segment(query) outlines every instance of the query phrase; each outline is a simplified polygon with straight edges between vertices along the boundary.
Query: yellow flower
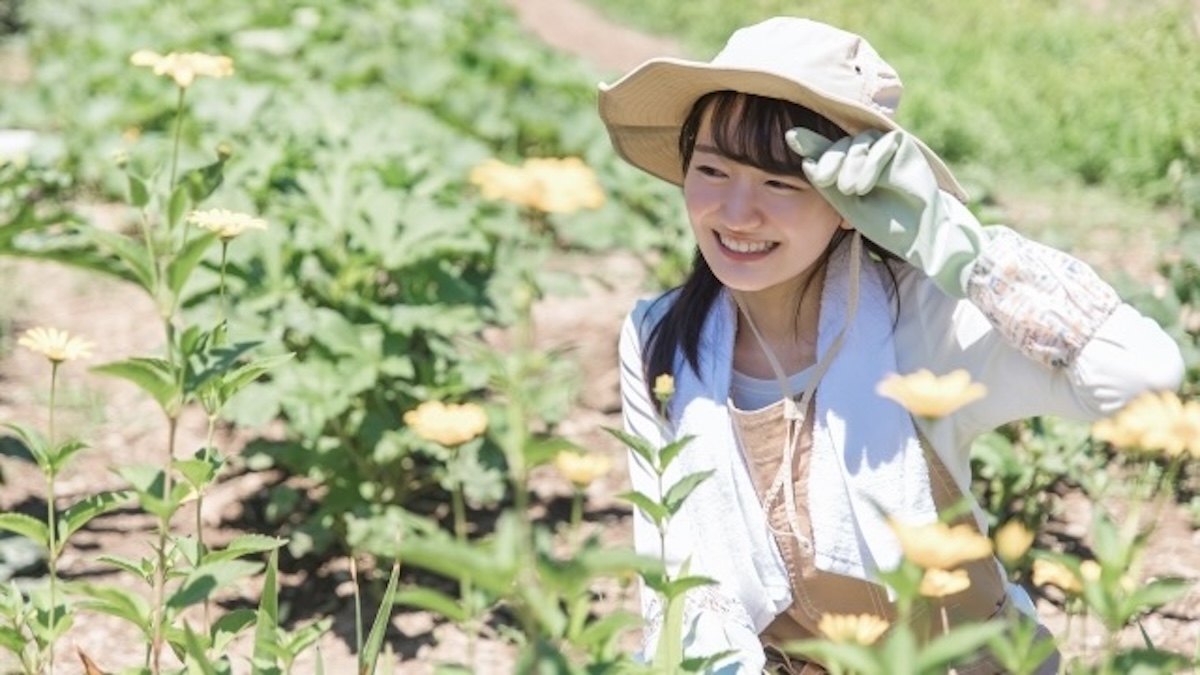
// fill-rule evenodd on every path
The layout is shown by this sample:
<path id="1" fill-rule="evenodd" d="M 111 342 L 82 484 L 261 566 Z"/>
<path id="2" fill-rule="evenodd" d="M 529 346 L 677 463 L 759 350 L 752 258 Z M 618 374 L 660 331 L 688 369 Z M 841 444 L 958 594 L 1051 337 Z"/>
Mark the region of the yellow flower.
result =
<path id="1" fill-rule="evenodd" d="M 459 445 L 483 434 L 487 427 L 488 421 L 485 411 L 478 405 L 471 403 L 446 405 L 439 401 L 426 401 L 403 415 L 404 422 L 421 438 L 449 447 Z"/>
<path id="2" fill-rule="evenodd" d="M 525 170 L 540 188 L 536 200 L 530 205 L 546 213 L 572 213 L 580 210 L 601 208 L 605 200 L 605 196 L 596 179 L 594 172 L 577 157 L 559 158 L 535 158 L 525 161 Z"/>
<path id="3" fill-rule="evenodd" d="M 951 571 L 934 568 L 925 570 L 918 592 L 927 597 L 941 598 L 962 592 L 970 587 L 970 578 L 965 570 L 957 570 Z"/>
<path id="4" fill-rule="evenodd" d="M 992 553 L 992 545 L 989 539 L 981 534 L 972 526 L 965 524 L 950 526 L 940 522 L 913 527 L 891 520 L 890 525 L 897 537 L 907 559 L 925 569 L 953 569 L 968 561 L 984 558 Z"/>
<path id="5" fill-rule="evenodd" d="M 1147 392 L 1138 397 L 1114 416 L 1096 422 L 1092 429 L 1093 435 L 1097 440 L 1108 443 L 1118 449 L 1157 452 L 1170 456 L 1177 456 L 1185 452 L 1200 459 L 1200 402 L 1193 401 L 1182 402 L 1174 392 Z"/>
<path id="6" fill-rule="evenodd" d="M 834 614 L 824 614 L 818 624 L 818 629 L 824 637 L 838 643 L 848 643 L 864 646 L 872 645 L 891 627 L 887 621 L 877 616 L 869 614 L 850 615 Z"/>
<path id="7" fill-rule="evenodd" d="M 668 374 L 662 374 L 657 376 L 654 382 L 654 394 L 656 398 L 660 403 L 664 403 L 669 400 L 674 393 L 675 383 L 672 375 Z"/>
<path id="8" fill-rule="evenodd" d="M 468 181 L 479 187 L 483 198 L 491 200 L 502 200 L 548 213 L 571 213 L 584 209 L 596 209 L 603 205 L 605 196 L 596 179 L 594 172 L 577 157 L 562 158 L 529 158 L 520 166 L 512 166 L 494 159 L 486 160 L 471 170 Z"/>
<path id="9" fill-rule="evenodd" d="M 1005 563 L 1012 565 L 1026 554 L 1032 545 L 1035 537 L 1034 533 L 1026 528 L 1023 524 L 1016 520 L 1011 520 L 995 531 L 993 536 L 997 554 Z"/>
<path id="10" fill-rule="evenodd" d="M 131 56 L 130 61 L 134 66 L 151 67 L 156 75 L 171 77 L 179 87 L 187 89 L 197 77 L 223 78 L 234 74 L 233 62 L 230 57 L 196 52 L 180 53 L 173 52 L 163 55 L 153 51 L 144 49 L 136 52 Z"/>
<path id="11" fill-rule="evenodd" d="M 212 209 L 208 210 L 194 210 L 188 217 L 188 221 L 202 228 L 215 233 L 224 241 L 228 241 L 251 229 L 264 230 L 267 226 L 266 220 L 245 214 L 223 209 Z"/>
<path id="12" fill-rule="evenodd" d="M 76 336 L 71 336 L 68 332 L 52 328 L 36 327 L 26 331 L 18 341 L 18 345 L 29 349 L 44 356 L 53 363 L 59 363 L 80 358 L 87 358 L 91 356 L 92 343 Z"/>
<path id="13" fill-rule="evenodd" d="M 558 452 L 554 463 L 557 470 L 572 483 L 578 487 L 585 487 L 598 478 L 608 473 L 612 467 L 611 461 L 603 456 L 595 454 L 585 454 L 568 451 Z"/>
<path id="14" fill-rule="evenodd" d="M 1032 582 L 1038 586 L 1053 585 L 1070 594 L 1076 595 L 1082 592 L 1082 588 L 1079 577 L 1071 569 L 1060 563 L 1045 559 L 1035 559 L 1032 568 Z"/>
<path id="15" fill-rule="evenodd" d="M 961 368 L 939 378 L 925 368 L 905 376 L 893 374 L 878 384 L 877 394 L 894 400 L 914 415 L 931 419 L 943 417 L 986 395 L 986 387 L 979 383 L 971 382 L 969 373 Z"/>

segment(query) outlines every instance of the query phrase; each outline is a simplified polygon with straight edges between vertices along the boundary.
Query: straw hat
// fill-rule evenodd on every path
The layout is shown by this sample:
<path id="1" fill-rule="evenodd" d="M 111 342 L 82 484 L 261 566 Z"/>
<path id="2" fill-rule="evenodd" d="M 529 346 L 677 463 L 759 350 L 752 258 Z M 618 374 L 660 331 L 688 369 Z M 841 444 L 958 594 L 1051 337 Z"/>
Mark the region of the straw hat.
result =
<path id="1" fill-rule="evenodd" d="M 897 73 L 862 37 L 825 24 L 801 18 L 777 17 L 736 31 L 711 62 L 666 58 L 649 59 L 613 84 L 600 84 L 599 111 L 617 152 L 631 164 L 674 184 L 682 184 L 683 177 L 678 145 L 679 131 L 696 100 L 710 92 L 728 90 L 791 101 L 819 113 L 852 135 L 869 129 L 890 130 L 902 128 L 892 119 L 901 98 L 902 85 Z M 966 194 L 943 161 L 930 148 L 914 137 L 943 189 L 966 202 Z"/>

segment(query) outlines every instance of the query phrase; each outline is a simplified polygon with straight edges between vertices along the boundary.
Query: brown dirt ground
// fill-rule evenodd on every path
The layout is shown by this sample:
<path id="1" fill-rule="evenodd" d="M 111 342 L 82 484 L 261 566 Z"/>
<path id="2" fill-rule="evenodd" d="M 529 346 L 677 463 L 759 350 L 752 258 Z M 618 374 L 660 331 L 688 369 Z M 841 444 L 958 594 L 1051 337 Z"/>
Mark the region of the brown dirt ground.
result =
<path id="1" fill-rule="evenodd" d="M 610 545 L 629 545 L 628 509 L 612 496 L 625 489 L 625 454 L 599 429 L 618 424 L 614 343 L 622 317 L 639 293 L 640 264 L 624 255 L 579 262 L 605 283 L 590 283 L 584 297 L 545 300 L 537 309 L 539 341 L 546 346 L 570 346 L 587 376 L 580 404 L 561 427 L 563 434 L 614 459 L 615 470 L 589 488 L 586 521 Z M 162 340 L 150 302 L 133 288 L 49 264 L 1 261 L 0 285 L 8 291 L 4 314 L 15 317 L 15 331 L 41 324 L 59 326 L 97 341 L 93 363 L 156 351 Z M 61 477 L 59 495 L 65 504 L 95 491 L 121 486 L 112 466 L 161 461 L 166 433 L 155 406 L 130 386 L 90 374 L 78 363 L 64 367 L 60 427 L 90 440 L 93 447 Z M 528 28 L 548 43 L 590 59 L 600 70 L 618 72 L 654 55 L 682 54 L 680 46 L 607 22 L 593 10 L 571 0 L 509 0 Z M 315 570 L 293 570 L 283 576 L 284 596 L 293 617 L 333 617 L 335 626 L 318 644 L 327 674 L 355 672 L 353 603 L 346 561 L 340 559 Z M 131 511 L 101 518 L 76 536 L 60 563 L 68 576 L 134 587 L 136 583 L 93 562 L 99 552 L 139 558 L 149 552 L 150 521 Z M 438 662 L 461 660 L 466 652 L 466 638 L 458 628 L 420 612 L 396 611 L 388 643 L 393 673 L 431 674 Z M 75 652 L 80 649 L 110 671 L 141 663 L 141 642 L 128 625 L 101 615 L 80 612 L 58 652 L 59 673 L 73 675 L 81 671 Z M 21 350 L 13 350 L 0 360 L 0 419 L 41 425 L 45 413 L 47 369 L 43 361 Z M 1145 574 L 1200 577 L 1200 536 L 1181 507 L 1166 511 L 1150 545 Z M 236 470 L 213 489 L 202 515 L 207 541 L 219 543 L 236 535 L 247 504 L 278 476 Z M 1186 597 L 1143 621 L 1147 633 L 1161 646 L 1191 652 L 1200 640 L 1200 590 L 1194 588 Z M 0 510 L 37 506 L 44 494 L 40 476 L 26 464 L 5 460 L 2 465 L 7 481 L 0 485 Z M 1038 603 L 1052 629 L 1066 637 L 1065 652 L 1076 655 L 1095 648 L 1101 632 L 1096 626 L 1073 625 L 1067 635 L 1065 614 L 1055 605 L 1043 599 Z M 1052 523 L 1051 531 L 1085 539 L 1092 505 L 1078 493 L 1065 496 L 1063 516 Z M 510 673 L 513 650 L 502 639 L 485 636 L 478 646 L 473 669 L 479 673 Z M 532 481 L 536 497 L 543 503 L 569 494 L 569 488 L 551 472 L 538 472 Z M 600 588 L 599 610 L 619 606 L 636 609 L 636 598 L 627 588 Z M 204 419 L 188 417 L 181 430 L 181 448 L 199 447 L 204 435 Z M 259 591 L 258 580 L 223 596 L 228 603 L 254 604 Z M 314 673 L 316 652 L 310 650 L 294 672 Z M 227 436 L 220 444 L 236 455 L 240 439 Z M 194 531 L 191 513 L 177 523 L 180 532 Z M 96 216 L 109 221 L 123 215 L 102 208 Z M 247 655 L 250 646 L 242 642 L 233 652 Z M 1138 636 L 1132 631 L 1122 639 L 1134 645 Z M 0 658 L 0 674 L 14 667 Z"/>

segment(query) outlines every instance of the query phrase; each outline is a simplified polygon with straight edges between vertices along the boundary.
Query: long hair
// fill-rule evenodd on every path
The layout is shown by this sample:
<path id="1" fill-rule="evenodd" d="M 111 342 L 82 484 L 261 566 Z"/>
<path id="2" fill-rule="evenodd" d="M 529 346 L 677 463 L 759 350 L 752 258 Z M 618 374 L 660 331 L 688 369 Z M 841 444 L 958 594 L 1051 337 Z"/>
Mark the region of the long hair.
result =
<path id="1" fill-rule="evenodd" d="M 807 180 L 802 168 L 802 158 L 787 147 L 784 138 L 787 131 L 795 127 L 804 127 L 835 141 L 846 136 L 847 132 L 816 112 L 787 101 L 730 91 L 720 91 L 707 94 L 696 101 L 680 130 L 679 148 L 684 174 L 688 171 L 702 119 L 709 114 L 714 145 L 721 153 L 736 162 L 756 167 L 771 173 Z M 673 373 L 677 353 L 682 353 L 688 365 L 699 373 L 700 339 L 704 323 L 723 286 L 713 273 L 697 247 L 690 273 L 678 290 L 677 296 L 660 321 L 651 328 L 648 343 L 649 356 L 645 361 L 645 380 L 649 388 L 658 374 Z M 825 266 L 833 252 L 850 234 L 840 227 L 814 265 Z M 895 256 L 866 240 L 867 249 L 884 260 L 900 260 Z M 892 281 L 892 294 L 896 299 L 894 271 L 887 265 Z M 808 285 L 818 275 L 811 275 L 799 295 L 803 299 Z"/>

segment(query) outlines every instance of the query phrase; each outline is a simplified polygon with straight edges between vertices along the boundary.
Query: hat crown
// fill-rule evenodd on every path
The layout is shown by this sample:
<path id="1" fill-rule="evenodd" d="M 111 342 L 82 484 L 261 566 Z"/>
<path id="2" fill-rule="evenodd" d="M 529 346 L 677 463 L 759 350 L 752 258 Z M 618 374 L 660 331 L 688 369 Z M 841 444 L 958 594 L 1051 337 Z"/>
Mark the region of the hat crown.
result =
<path id="1" fill-rule="evenodd" d="M 824 96 L 857 103 L 873 109 L 889 118 L 893 118 L 900 102 L 903 86 L 896 70 L 862 37 L 819 22 L 794 17 L 776 17 L 736 31 L 711 62 L 713 66 L 765 72 L 796 82 Z"/>

